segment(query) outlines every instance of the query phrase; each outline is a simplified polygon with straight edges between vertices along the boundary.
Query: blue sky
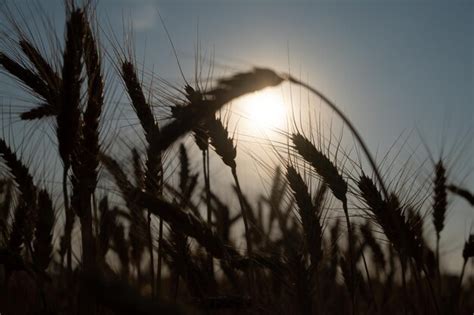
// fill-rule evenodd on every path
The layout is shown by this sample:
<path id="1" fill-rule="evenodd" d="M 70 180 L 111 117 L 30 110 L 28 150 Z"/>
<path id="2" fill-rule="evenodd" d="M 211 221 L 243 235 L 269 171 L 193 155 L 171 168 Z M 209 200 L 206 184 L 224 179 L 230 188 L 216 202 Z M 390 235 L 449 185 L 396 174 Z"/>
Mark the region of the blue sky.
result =
<path id="1" fill-rule="evenodd" d="M 474 2 L 469 1 L 215 1 L 194 1 L 102 0 L 97 2 L 100 21 L 109 21 L 111 29 L 121 36 L 123 18 L 130 18 L 135 28 L 136 58 L 144 61 L 161 77 L 182 84 L 172 51 L 157 13 L 159 10 L 169 31 L 186 75 L 192 78 L 196 43 L 199 39 L 202 54 L 215 53 L 214 62 L 218 71 L 229 73 L 237 69 L 247 69 L 253 66 L 264 66 L 298 75 L 322 91 L 341 106 L 357 127 L 373 151 L 385 152 L 403 132 L 413 132 L 414 143 L 426 142 L 436 158 L 441 149 L 460 137 L 464 139 L 453 152 L 463 152 L 462 166 L 452 170 L 451 175 L 473 189 L 474 185 L 472 170 L 474 111 Z M 473 211 L 459 201 L 448 214 L 448 230 L 444 242 L 446 252 L 459 251 L 473 221 Z M 63 5 L 57 0 L 42 2 L 46 10 L 62 21 Z M 16 1 L 22 6 L 29 1 Z"/>

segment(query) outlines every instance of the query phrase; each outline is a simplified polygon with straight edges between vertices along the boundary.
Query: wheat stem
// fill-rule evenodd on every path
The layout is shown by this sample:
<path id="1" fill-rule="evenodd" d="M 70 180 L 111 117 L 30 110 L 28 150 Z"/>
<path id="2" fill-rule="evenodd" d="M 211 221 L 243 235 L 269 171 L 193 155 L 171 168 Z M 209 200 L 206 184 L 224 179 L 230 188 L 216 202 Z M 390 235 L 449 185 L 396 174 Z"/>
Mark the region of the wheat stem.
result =
<path id="1" fill-rule="evenodd" d="M 207 217 L 207 221 L 208 225 L 212 228 L 212 222 L 211 203 L 210 176 L 210 171 L 209 150 L 202 150 L 202 156 L 203 170 L 205 185 L 206 203 Z M 211 277 L 214 279 L 214 270 L 213 259 L 212 255 L 208 254 L 208 266 Z"/>
<path id="2" fill-rule="evenodd" d="M 159 296 L 161 295 L 162 275 L 162 270 L 163 250 L 163 220 L 161 216 L 159 216 L 159 224 L 158 251 L 158 255 L 157 260 L 158 258 L 157 267 L 157 295 Z"/>
<path id="3" fill-rule="evenodd" d="M 353 232 L 350 221 L 347 204 L 347 200 L 345 197 L 342 201 L 348 232 L 348 240 L 350 260 L 351 276 L 352 293 L 353 293 L 351 298 L 352 304 L 352 312 L 353 314 L 357 314 L 356 298 L 355 289 L 355 272 L 354 255 L 354 251 L 353 247 L 354 239 Z"/>

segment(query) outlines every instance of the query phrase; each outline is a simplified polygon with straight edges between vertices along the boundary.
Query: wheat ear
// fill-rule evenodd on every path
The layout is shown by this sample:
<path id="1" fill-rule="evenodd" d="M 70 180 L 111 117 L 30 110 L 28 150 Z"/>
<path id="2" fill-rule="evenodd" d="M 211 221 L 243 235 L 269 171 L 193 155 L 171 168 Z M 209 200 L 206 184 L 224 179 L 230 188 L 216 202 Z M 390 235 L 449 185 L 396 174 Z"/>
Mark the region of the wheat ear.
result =
<path id="1" fill-rule="evenodd" d="M 213 116 L 212 115 L 226 104 L 237 97 L 269 87 L 278 85 L 284 81 L 281 77 L 271 70 L 262 68 L 254 68 L 252 71 L 236 74 L 230 77 L 219 80 L 216 88 L 202 94 L 204 95 L 203 99 L 184 108 L 182 115 L 180 115 L 180 119 L 176 119 L 161 129 L 160 136 L 154 141 L 158 152 L 162 152 L 169 148 L 176 140 L 188 132 L 197 128 L 205 121 Z"/>
<path id="2" fill-rule="evenodd" d="M 320 210 L 321 201 L 318 205 L 314 205 L 307 187 L 300 175 L 293 166 L 288 166 L 286 176 L 296 202 L 301 219 L 303 230 L 305 237 L 305 246 L 311 258 L 311 265 L 316 269 L 322 258 L 323 253 L 322 250 L 322 228 L 320 222 Z M 317 199 L 322 199 L 324 195 L 326 186 L 323 185 L 319 193 L 320 197 Z"/>
<path id="3" fill-rule="evenodd" d="M 122 64 L 122 78 L 124 81 L 134 109 L 138 117 L 142 127 L 145 132 L 145 137 L 148 143 L 147 150 L 147 155 L 145 175 L 145 189 L 152 194 L 162 194 L 162 183 L 163 169 L 161 152 L 157 148 L 155 140 L 160 136 L 160 130 L 158 125 L 155 121 L 150 105 L 146 100 L 134 66 L 131 62 L 125 60 Z M 150 258 L 150 270 L 152 281 L 151 285 L 153 296 L 156 292 L 155 285 L 155 271 L 154 264 L 153 245 L 151 227 L 151 215 L 148 209 L 148 246 Z M 159 248 L 158 255 L 158 276 L 156 281 L 158 285 L 161 283 L 161 263 L 162 259 L 161 251 Z M 159 235 L 159 244 L 162 244 L 162 222 L 160 218 Z"/>
<path id="4" fill-rule="evenodd" d="M 40 270 L 46 270 L 50 263 L 53 249 L 52 239 L 53 241 L 53 231 L 55 220 L 54 210 L 52 202 L 48 193 L 46 190 L 41 190 L 38 195 L 38 219 L 35 231 L 35 240 L 33 244 L 33 260 L 34 262 Z"/>
<path id="5" fill-rule="evenodd" d="M 291 138 L 295 149 L 303 158 L 307 162 L 311 165 L 316 172 L 323 180 L 332 192 L 335 197 L 342 202 L 344 212 L 348 231 L 348 240 L 350 260 L 351 270 L 351 275 L 354 275 L 355 270 L 354 261 L 354 249 L 353 251 L 354 240 L 353 233 L 349 216 L 347 202 L 347 183 L 342 176 L 335 164 L 332 163 L 327 156 L 318 150 L 311 142 L 311 141 L 299 133 L 294 133 Z M 352 311 L 354 315 L 357 312 L 356 307 L 356 298 L 355 294 L 352 294 Z M 355 278 L 352 279 L 353 289 L 349 290 L 351 293 L 355 292 Z"/>

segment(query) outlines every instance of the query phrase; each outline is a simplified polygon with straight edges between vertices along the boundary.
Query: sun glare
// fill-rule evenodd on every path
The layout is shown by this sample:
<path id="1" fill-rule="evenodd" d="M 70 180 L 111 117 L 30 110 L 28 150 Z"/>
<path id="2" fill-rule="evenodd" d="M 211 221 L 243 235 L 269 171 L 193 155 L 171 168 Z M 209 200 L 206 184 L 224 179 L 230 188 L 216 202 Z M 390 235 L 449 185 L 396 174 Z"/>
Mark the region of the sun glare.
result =
<path id="1" fill-rule="evenodd" d="M 244 117 L 248 119 L 248 123 L 252 125 L 252 127 L 262 129 L 267 129 L 282 128 L 286 121 L 286 108 L 282 96 L 272 90 L 262 90 L 264 91 L 257 92 L 242 98 L 240 103 L 242 107 Z"/>

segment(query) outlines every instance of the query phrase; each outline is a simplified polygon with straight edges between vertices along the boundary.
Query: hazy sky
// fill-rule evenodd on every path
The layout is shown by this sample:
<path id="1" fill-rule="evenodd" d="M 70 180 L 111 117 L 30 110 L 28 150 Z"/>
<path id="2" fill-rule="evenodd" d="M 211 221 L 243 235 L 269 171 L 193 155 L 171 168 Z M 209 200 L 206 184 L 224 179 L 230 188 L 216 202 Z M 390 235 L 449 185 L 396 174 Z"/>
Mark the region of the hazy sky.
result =
<path id="1" fill-rule="evenodd" d="M 456 147 L 455 151 L 464 151 L 472 157 L 474 113 L 474 1 L 349 1 L 210 1 L 206 2 L 104 1 L 100 4 L 113 23 L 121 23 L 122 12 L 129 12 L 136 27 L 136 40 L 140 43 L 147 39 L 146 60 L 155 62 L 157 74 L 162 69 L 164 76 L 179 77 L 171 52 L 155 9 L 159 8 L 183 62 L 186 74 L 192 76 L 196 43 L 198 34 L 202 50 L 214 50 L 216 63 L 233 68 L 245 69 L 253 65 L 265 66 L 299 75 L 323 91 L 341 106 L 359 129 L 373 150 L 386 151 L 403 131 L 412 131 L 419 144 L 418 131 L 437 156 L 441 147 L 464 135 L 470 129 L 466 147 Z M 466 233 L 473 224 L 473 211 L 461 202 L 448 213 L 448 229 L 443 242 L 445 251 L 460 249 Z M 452 174 L 460 180 L 473 168 L 472 159 L 464 158 L 459 162 L 464 164 L 463 172 L 452 170 Z M 427 221 L 427 231 L 432 232 L 431 224 Z M 471 173 L 470 188 L 474 187 Z"/>
<path id="2" fill-rule="evenodd" d="M 196 50 L 195 45 L 199 39 L 201 53 L 215 53 L 215 67 L 228 73 L 236 69 L 247 69 L 253 66 L 267 66 L 280 71 L 290 71 L 306 80 L 326 93 L 347 112 L 371 143 L 383 143 L 399 134 L 402 130 L 418 126 L 428 138 L 438 133 L 444 123 L 455 129 L 472 126 L 474 117 L 473 95 L 474 49 L 474 1 L 356 1 L 170 1 L 133 0 L 98 0 L 98 13 L 106 33 L 111 28 L 120 38 L 124 19 L 131 20 L 134 27 L 137 59 L 151 65 L 158 75 L 182 84 L 172 51 L 157 13 L 159 10 L 170 33 L 186 75 L 192 77 Z M 41 1 L 48 13 L 55 14 L 62 26 L 62 0 Z M 14 1 L 23 4 L 29 1 Z M 376 134 L 369 131 L 378 130 Z"/>
<path id="3" fill-rule="evenodd" d="M 373 151 L 386 151 L 402 132 L 413 131 L 413 137 L 420 143 L 419 133 L 437 156 L 441 147 L 454 139 L 464 136 L 463 146 L 454 149 L 472 155 L 474 112 L 474 1 L 238 1 L 189 1 L 101 0 L 97 6 L 101 22 L 109 21 L 111 29 L 120 36 L 123 19 L 131 18 L 134 26 L 137 59 L 144 60 L 160 76 L 182 84 L 172 51 L 157 13 L 159 9 L 177 50 L 186 76 L 192 77 L 196 44 L 199 40 L 201 53 L 208 54 L 213 52 L 217 72 L 230 73 L 236 69 L 248 69 L 253 66 L 265 66 L 297 75 L 319 88 L 344 109 L 365 138 Z M 459 201 L 448 216 L 448 234 L 444 242 L 446 251 L 459 250 L 473 221 L 473 211 Z M 463 158 L 463 173 L 452 171 L 457 180 L 465 180 L 466 172 L 470 172 L 466 184 L 473 188 L 472 159 Z M 41 2 L 48 12 L 56 15 L 61 24 L 63 7 L 61 1 L 51 0 Z M 23 4 L 27 1 L 14 1 Z"/>
<path id="4" fill-rule="evenodd" d="M 233 69 L 246 69 L 253 65 L 266 66 L 282 71 L 289 71 L 305 79 L 328 95 L 347 112 L 369 142 L 375 145 L 391 144 L 403 130 L 418 127 L 422 135 L 439 147 L 446 133 L 457 133 L 472 126 L 474 121 L 474 81 L 474 3 L 470 1 L 230 1 L 175 1 L 109 1 L 100 2 L 99 11 L 109 18 L 112 25 L 121 25 L 123 16 L 130 16 L 135 26 L 137 47 L 143 47 L 146 39 L 146 61 L 155 65 L 154 69 L 160 75 L 171 78 L 180 78 L 161 24 L 155 10 L 159 8 L 176 47 L 186 75 L 192 76 L 196 43 L 199 37 L 201 52 L 215 52 L 215 63 Z"/>

